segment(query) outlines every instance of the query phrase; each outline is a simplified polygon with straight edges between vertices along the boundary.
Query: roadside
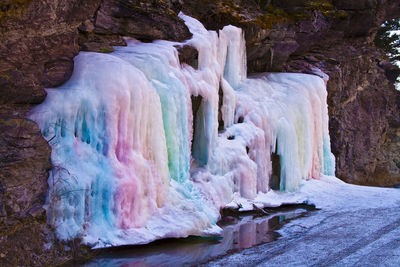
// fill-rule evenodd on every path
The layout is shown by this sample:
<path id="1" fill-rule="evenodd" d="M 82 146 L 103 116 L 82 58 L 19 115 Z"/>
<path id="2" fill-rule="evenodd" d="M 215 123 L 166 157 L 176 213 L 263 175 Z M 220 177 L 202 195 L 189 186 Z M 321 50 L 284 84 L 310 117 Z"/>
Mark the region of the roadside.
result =
<path id="1" fill-rule="evenodd" d="M 301 188 L 300 192 L 309 194 L 309 201 L 315 203 L 317 207 L 322 209 L 318 212 L 310 213 L 304 217 L 292 221 L 282 227 L 279 231 L 282 237 L 273 242 L 248 249 L 208 263 L 207 266 L 400 266 L 400 189 L 365 187 L 345 184 L 332 177 L 325 177 L 320 181 L 309 181 Z M 312 194 L 314 190 L 316 194 Z"/>

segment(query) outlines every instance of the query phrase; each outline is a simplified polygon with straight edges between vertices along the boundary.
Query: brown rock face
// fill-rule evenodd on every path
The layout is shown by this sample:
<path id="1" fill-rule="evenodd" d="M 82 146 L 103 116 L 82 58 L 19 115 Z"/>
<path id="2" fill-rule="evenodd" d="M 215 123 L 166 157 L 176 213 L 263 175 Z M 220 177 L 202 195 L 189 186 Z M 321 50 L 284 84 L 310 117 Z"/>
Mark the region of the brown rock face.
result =
<path id="1" fill-rule="evenodd" d="M 79 43 L 83 51 L 108 52 L 114 51 L 112 46 L 123 45 L 127 45 L 121 36 L 132 37 L 142 41 L 147 42 L 159 39 L 164 40 L 182 41 L 190 38 L 191 34 L 183 22 L 175 12 L 181 7 L 178 1 L 160 1 L 114 0 L 104 0 L 92 19 L 84 22 L 79 29 L 80 33 Z"/>
<path id="2" fill-rule="evenodd" d="M 385 70 L 379 66 L 379 61 L 385 57 L 370 44 L 350 43 L 350 39 L 348 43 L 338 43 L 325 52 L 325 55 L 332 56 L 330 62 L 325 61 L 325 71 L 331 76 L 328 85 L 328 101 L 330 117 L 330 131 L 332 143 L 332 150 L 336 157 L 337 168 L 336 175 L 347 182 L 368 185 L 391 186 L 400 183 L 400 166 L 396 163 L 400 156 L 398 151 L 399 141 L 396 134 L 399 130 L 400 107 L 396 101 L 400 96 L 388 79 Z M 344 53 L 337 54 L 338 49 Z"/>
<path id="3" fill-rule="evenodd" d="M 337 8 L 343 8 L 348 14 L 346 18 L 336 18 L 320 42 L 312 46 L 301 54 L 292 54 L 286 65 L 285 70 L 312 73 L 312 67 L 318 67 L 330 76 L 328 84 L 328 101 L 330 120 L 330 130 L 332 150 L 336 157 L 336 175 L 343 180 L 352 183 L 367 185 L 392 186 L 400 183 L 399 149 L 399 141 L 398 137 L 400 113 L 399 104 L 400 92 L 394 89 L 393 84 L 399 74 L 399 69 L 386 61 L 387 57 L 372 44 L 374 32 L 384 20 L 400 14 L 395 14 L 394 10 L 398 12 L 399 1 L 393 1 L 380 5 L 375 1 L 357 1 L 357 4 L 349 1 L 333 1 Z"/>
<path id="4" fill-rule="evenodd" d="M 79 52 L 78 41 L 78 27 L 87 17 L 92 15 L 100 4 L 100 0 L 89 1 L 61 0 L 33 0 L 31 1 L 0 1 L 0 8 L 0 238 L 0 249 L 5 256 L 0 258 L 0 265 L 5 266 L 15 265 L 26 266 L 36 266 L 59 261 L 58 257 L 70 255 L 55 246 L 44 252 L 44 245 L 50 241 L 51 231 L 47 228 L 45 212 L 42 206 L 46 200 L 48 171 L 51 167 L 50 158 L 50 147 L 43 138 L 36 124 L 25 117 L 32 105 L 41 102 L 45 97 L 44 87 L 51 86 L 56 86 L 66 81 L 70 77 L 73 67 L 73 57 Z"/>
<path id="5" fill-rule="evenodd" d="M 50 148 L 47 143 L 42 137 L 37 125 L 33 122 L 20 117 L 18 113 L 26 111 L 16 107 L 7 107 L 3 106 L 0 115 L 8 118 L 1 121 L 0 130 L 1 128 L 0 151 L 1 159 L 0 163 L 1 171 L 0 176 L 3 189 L 2 192 L 4 202 L 0 203 L 1 218 L 7 217 L 11 220 L 26 216 L 30 210 L 43 204 L 47 187 L 46 179 L 47 171 L 52 167 L 49 160 Z M 12 108 L 15 116 L 6 113 Z M 44 177 L 44 179 L 38 179 L 38 177 Z M 18 108 L 18 112 L 14 111 Z"/>
<path id="6" fill-rule="evenodd" d="M 157 39 L 172 40 L 182 41 L 191 37 L 191 35 L 184 23 L 168 5 L 165 1 L 155 1 L 119 0 L 104 0 L 96 16 L 95 27 L 94 32 L 100 34 L 116 34 L 126 36 L 133 36 L 139 40 L 150 41 Z"/>

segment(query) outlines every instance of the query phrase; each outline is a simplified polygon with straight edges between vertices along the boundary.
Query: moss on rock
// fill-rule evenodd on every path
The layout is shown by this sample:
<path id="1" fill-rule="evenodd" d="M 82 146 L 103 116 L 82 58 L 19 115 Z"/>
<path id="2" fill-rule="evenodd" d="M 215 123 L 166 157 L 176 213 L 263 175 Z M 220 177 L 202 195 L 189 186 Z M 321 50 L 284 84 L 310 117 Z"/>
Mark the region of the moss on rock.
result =
<path id="1" fill-rule="evenodd" d="M 0 2 L 0 20 L 2 20 L 6 18 L 7 17 L 18 17 L 22 16 L 26 8 L 30 4 L 32 0 L 4 0 Z"/>

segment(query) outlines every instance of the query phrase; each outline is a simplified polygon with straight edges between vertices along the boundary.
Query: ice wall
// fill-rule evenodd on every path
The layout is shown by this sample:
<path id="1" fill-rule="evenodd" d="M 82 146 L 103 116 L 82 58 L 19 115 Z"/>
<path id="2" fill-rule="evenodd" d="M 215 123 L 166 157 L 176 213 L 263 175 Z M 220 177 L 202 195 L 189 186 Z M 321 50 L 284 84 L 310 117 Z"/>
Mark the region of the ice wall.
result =
<path id="1" fill-rule="evenodd" d="M 67 83 L 57 88 L 47 89 L 48 95 L 45 101 L 33 110 L 30 117 L 38 123 L 44 136 L 52 147 L 51 159 L 54 167 L 50 173 L 47 206 L 49 221 L 56 229 L 60 239 L 83 238 L 83 242 L 96 247 L 146 243 L 159 238 L 214 234 L 220 229 L 216 226 L 219 210 L 238 198 L 251 200 L 270 191 L 270 178 L 273 173 L 271 154 L 280 155 L 280 191 L 295 191 L 303 180 L 319 177 L 321 173 L 334 174 L 334 160 L 330 151 L 325 82 L 317 76 L 301 74 L 262 74 L 247 79 L 245 44 L 243 30 L 228 25 L 218 32 L 206 30 L 200 22 L 180 13 L 193 34 L 193 38 L 183 43 L 160 41 L 145 43 L 127 38 L 128 47 L 116 47 L 114 52 L 107 54 L 81 52 L 75 59 L 74 73 Z M 179 62 L 177 46 L 190 45 L 198 50 L 198 69 Z M 196 113 L 192 112 L 193 96 L 200 100 Z M 223 120 L 223 131 L 218 132 L 218 112 Z"/>

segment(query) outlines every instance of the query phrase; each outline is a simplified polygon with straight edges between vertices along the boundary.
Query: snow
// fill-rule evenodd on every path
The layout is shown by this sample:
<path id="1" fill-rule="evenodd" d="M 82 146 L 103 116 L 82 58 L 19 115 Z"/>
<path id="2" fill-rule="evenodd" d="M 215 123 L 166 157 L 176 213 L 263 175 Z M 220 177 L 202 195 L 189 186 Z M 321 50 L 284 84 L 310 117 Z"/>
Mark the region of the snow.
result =
<path id="1" fill-rule="evenodd" d="M 292 220 L 285 224 L 277 231 L 280 235 L 279 239 L 270 243 L 260 245 L 222 257 L 213 259 L 206 266 L 240 266 L 244 264 L 252 266 L 355 266 L 397 266 L 400 261 L 398 233 L 400 233 L 400 189 L 394 188 L 383 188 L 353 185 L 345 183 L 337 178 L 330 176 L 323 176 L 318 180 L 312 179 L 307 181 L 303 181 L 296 193 L 277 192 L 281 203 L 295 201 L 304 202 L 315 205 L 319 210 L 310 212 L 305 216 Z M 277 197 L 269 193 L 260 202 L 265 203 L 276 201 Z"/>
<path id="2" fill-rule="evenodd" d="M 65 240 L 81 237 L 84 243 L 96 248 L 129 244 L 142 244 L 161 238 L 219 234 L 220 229 L 216 224 L 219 218 L 219 209 L 226 207 L 237 207 L 242 211 L 263 207 L 274 207 L 287 203 L 312 202 L 312 196 L 302 190 L 321 176 L 334 174 L 334 159 L 330 149 L 325 81 L 316 75 L 285 73 L 266 73 L 247 78 L 245 40 L 241 28 L 227 26 L 218 32 L 206 30 L 201 23 L 190 17 L 180 14 L 192 33 L 194 38 L 182 43 L 163 41 L 144 43 L 127 38 L 128 47 L 115 47 L 115 51 L 109 54 L 82 52 L 75 58 L 75 67 L 71 80 L 57 88 L 47 89 L 48 96 L 42 104 L 33 109 L 30 117 L 38 123 L 43 135 L 52 147 L 51 159 L 54 167 L 50 174 L 47 207 L 49 223 L 55 227 L 59 238 Z M 191 45 L 198 50 L 198 70 L 179 62 L 177 46 Z M 270 178 L 273 173 L 271 153 L 277 153 L 281 167 L 279 188 L 282 192 L 270 190 Z M 223 92 L 221 112 L 224 130 L 219 132 L 219 90 Z M 197 110 L 193 110 L 192 97 L 202 97 Z"/>
<path id="3" fill-rule="evenodd" d="M 315 205 L 316 209 L 321 209 L 325 211 L 348 211 L 371 208 L 385 208 L 398 207 L 400 204 L 400 189 L 363 186 L 354 185 L 346 183 L 336 177 L 323 175 L 318 179 L 303 180 L 296 192 L 284 192 L 271 190 L 266 193 L 260 193 L 252 200 L 243 198 L 236 194 L 231 202 L 225 206 L 229 208 L 237 208 L 241 207 L 239 211 L 253 210 L 253 204 L 259 208 L 276 207 L 288 204 L 304 204 Z"/>
<path id="4" fill-rule="evenodd" d="M 322 176 L 320 181 L 312 180 L 306 182 L 299 190 L 299 194 L 303 194 L 307 196 L 306 202 L 314 204 L 318 208 L 328 211 L 333 211 L 337 210 L 344 211 L 348 211 L 360 209 L 377 208 L 385 208 L 398 207 L 400 204 L 400 190 L 392 188 L 381 188 L 348 184 L 335 177 L 329 176 Z"/>
<path id="5" fill-rule="evenodd" d="M 287 203 L 302 203 L 315 205 L 316 208 L 321 210 L 316 215 L 303 218 L 290 222 L 278 231 L 283 235 L 288 237 L 294 234 L 298 234 L 299 229 L 308 229 L 318 225 L 332 216 L 343 216 L 340 214 L 345 214 L 342 223 L 346 223 L 346 214 L 355 214 L 370 210 L 371 216 L 379 210 L 389 210 L 400 208 L 400 189 L 394 188 L 383 188 L 368 186 L 361 186 L 346 183 L 335 177 L 331 176 L 323 176 L 318 180 L 313 179 L 303 182 L 298 191 L 294 193 L 276 192 L 280 197 L 272 195 L 264 195 L 260 201 L 264 206 L 268 206 L 274 200 L 276 205 Z M 390 216 L 390 214 L 385 214 L 384 216 Z M 383 221 L 385 217 L 379 218 Z"/>

